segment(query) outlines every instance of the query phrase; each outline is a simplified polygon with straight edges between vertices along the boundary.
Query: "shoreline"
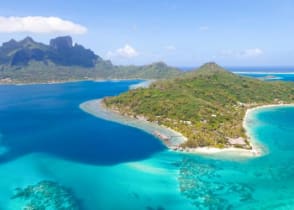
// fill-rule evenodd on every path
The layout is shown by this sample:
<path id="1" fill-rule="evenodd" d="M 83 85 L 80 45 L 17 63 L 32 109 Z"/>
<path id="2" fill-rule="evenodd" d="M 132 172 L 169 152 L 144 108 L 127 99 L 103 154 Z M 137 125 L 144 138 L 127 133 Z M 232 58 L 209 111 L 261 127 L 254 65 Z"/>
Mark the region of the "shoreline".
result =
<path id="1" fill-rule="evenodd" d="M 260 142 L 251 134 L 250 129 L 250 125 L 248 125 L 253 112 L 259 109 L 283 106 L 294 106 L 294 104 L 290 104 L 264 105 L 251 108 L 247 109 L 242 123 L 244 128 L 246 131 L 246 135 L 248 138 L 249 143 L 252 149 L 245 149 L 233 147 L 223 148 L 204 147 L 198 148 L 182 148 L 180 145 L 188 139 L 180 133 L 172 129 L 165 126 L 159 125 L 148 121 L 143 118 L 139 118 L 139 119 L 121 115 L 121 114 L 115 111 L 111 110 L 107 108 L 101 103 L 103 99 L 97 99 L 84 102 L 85 103 L 80 104 L 80 108 L 87 113 L 106 120 L 126 125 L 140 129 L 152 135 L 157 138 L 170 150 L 194 154 L 205 155 L 225 155 L 243 157 L 258 157 L 267 154 L 268 152 L 265 146 Z M 169 141 L 165 140 L 165 136 L 170 136 Z"/>
<path id="2" fill-rule="evenodd" d="M 13 85 L 17 86 L 34 85 L 44 85 L 61 84 L 69 83 L 84 82 L 114 82 L 127 81 L 142 80 L 142 82 L 149 82 L 151 83 L 157 80 L 158 79 L 148 79 L 138 78 L 120 79 L 114 79 L 116 78 L 110 79 L 102 79 L 96 78 L 98 79 L 87 79 L 73 80 L 69 80 L 53 81 L 55 80 L 43 82 L 16 82 L 18 81 L 10 82 L 1 82 L 0 80 L 0 85 Z"/>
<path id="3" fill-rule="evenodd" d="M 239 156 L 257 157 L 265 155 L 269 152 L 265 145 L 258 141 L 251 132 L 250 125 L 248 125 L 252 119 L 253 115 L 255 111 L 264 109 L 268 108 L 281 107 L 294 107 L 294 104 L 270 104 L 266 105 L 262 105 L 246 109 L 245 115 L 242 122 L 243 128 L 245 129 L 245 133 L 252 149 L 248 150 L 234 147 L 221 149 L 208 147 L 198 148 L 192 149 L 193 152 L 199 154 L 207 155 L 208 154 L 215 154 L 228 153 L 235 154 Z"/>
<path id="4" fill-rule="evenodd" d="M 92 100 L 84 102 L 85 103 L 80 104 L 80 109 L 89 114 L 102 119 L 133 127 L 143 130 L 148 133 L 156 137 L 157 138 L 161 138 L 157 134 L 157 132 L 163 135 L 167 136 L 171 136 L 170 140 L 169 141 L 165 141 L 161 139 L 162 143 L 166 145 L 168 148 L 177 147 L 181 144 L 186 141 L 186 137 L 170 128 L 153 123 L 146 121 L 148 120 L 132 118 L 127 116 L 124 116 L 112 110 L 108 109 L 101 103 L 103 99 L 95 99 L 97 100 Z"/>
<path id="5" fill-rule="evenodd" d="M 40 82 L 42 81 L 38 82 L 20 82 L 20 81 L 3 82 L 0 81 L 0 85 L 13 85 L 17 86 L 32 85 L 46 85 L 57 84 L 72 83 L 76 82 L 91 81 L 96 81 L 94 80 L 80 79 L 82 80 L 67 80 L 53 81 L 55 80 Z"/>
<path id="6" fill-rule="evenodd" d="M 253 115 L 259 110 L 278 107 L 294 107 L 294 104 L 269 104 L 267 105 L 261 105 L 247 109 L 244 117 L 243 120 L 242 124 L 246 132 L 246 137 L 247 135 L 250 144 L 255 152 L 261 155 L 265 155 L 265 154 L 269 153 L 269 152 L 265 145 L 260 142 L 256 139 L 255 139 L 253 134 L 250 131 L 250 126 L 252 125 L 247 125 L 253 122 L 252 121 L 254 117 Z"/>

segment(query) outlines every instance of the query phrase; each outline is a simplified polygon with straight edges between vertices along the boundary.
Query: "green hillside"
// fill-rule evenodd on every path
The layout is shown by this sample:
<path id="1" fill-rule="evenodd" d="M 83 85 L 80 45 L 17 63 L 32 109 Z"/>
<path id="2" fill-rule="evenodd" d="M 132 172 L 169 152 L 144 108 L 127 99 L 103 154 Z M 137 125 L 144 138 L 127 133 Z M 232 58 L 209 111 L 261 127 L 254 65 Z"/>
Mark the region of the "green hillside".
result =
<path id="1" fill-rule="evenodd" d="M 199 68 L 197 71 L 187 73 L 180 78 L 155 82 L 150 88 L 131 90 L 118 96 L 104 99 L 104 102 L 108 108 L 119 110 L 123 114 L 133 116 L 143 115 L 149 120 L 170 127 L 188 137 L 188 141 L 182 146 L 191 147 L 200 147 L 204 146 L 223 147 L 230 146 L 228 139 L 241 137 L 246 139 L 245 131 L 242 126 L 242 121 L 247 108 L 265 104 L 290 103 L 294 103 L 294 84 L 282 82 L 266 82 L 255 79 L 239 76 L 227 71 L 214 63 L 208 63 Z M 248 148 L 248 145 L 233 145 Z"/>

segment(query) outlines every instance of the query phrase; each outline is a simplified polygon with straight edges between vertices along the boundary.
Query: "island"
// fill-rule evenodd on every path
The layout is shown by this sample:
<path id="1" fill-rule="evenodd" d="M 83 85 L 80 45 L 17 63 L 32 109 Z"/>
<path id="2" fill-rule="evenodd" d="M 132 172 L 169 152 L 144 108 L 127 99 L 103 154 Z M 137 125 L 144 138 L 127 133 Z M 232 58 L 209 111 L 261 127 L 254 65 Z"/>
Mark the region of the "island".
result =
<path id="1" fill-rule="evenodd" d="M 162 127 L 169 128 L 187 139 L 179 144 L 172 144 L 169 140 L 174 138 L 161 132 L 155 128 L 152 133 L 160 139 L 171 149 L 183 151 L 191 151 L 203 148 L 214 148 L 223 149 L 238 148 L 242 150 L 256 151 L 244 126 L 244 119 L 249 109 L 270 104 L 292 104 L 294 101 L 294 84 L 285 82 L 275 81 L 262 81 L 255 79 L 237 75 L 228 71 L 214 63 L 207 63 L 196 70 L 185 74 L 177 78 L 173 79 L 159 80 L 153 83 L 147 88 L 139 88 L 130 90 L 118 96 L 105 98 L 101 101 L 99 106 L 115 114 L 139 121 L 143 121 Z"/>
<path id="2" fill-rule="evenodd" d="M 31 37 L 27 37 L 19 41 L 13 39 L 0 45 L 0 84 L 20 84 L 43 83 L 54 83 L 74 81 L 93 80 L 134 79 L 151 79 L 174 78 L 182 73 L 179 69 L 169 66 L 162 62 L 156 62 L 151 64 L 139 66 L 131 65 L 124 66 L 120 65 L 115 65 L 109 60 L 105 60 L 91 50 L 77 43 L 73 44 L 73 39 L 69 36 L 62 36 L 51 39 L 49 44 L 40 43 L 35 41 Z"/>

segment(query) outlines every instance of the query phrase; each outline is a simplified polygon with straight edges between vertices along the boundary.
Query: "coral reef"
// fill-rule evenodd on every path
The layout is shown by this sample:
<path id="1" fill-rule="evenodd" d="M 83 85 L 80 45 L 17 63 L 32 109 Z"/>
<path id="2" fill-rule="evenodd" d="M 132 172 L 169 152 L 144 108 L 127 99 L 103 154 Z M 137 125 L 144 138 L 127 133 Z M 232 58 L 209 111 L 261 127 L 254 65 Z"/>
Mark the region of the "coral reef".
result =
<path id="1" fill-rule="evenodd" d="M 22 199 L 24 202 L 23 210 L 48 210 L 46 209 L 55 210 L 81 210 L 80 206 L 77 200 L 74 196 L 72 192 L 68 189 L 55 182 L 49 181 L 42 181 L 34 185 L 30 185 L 22 189 L 20 188 L 15 189 L 15 194 L 10 199 Z"/>

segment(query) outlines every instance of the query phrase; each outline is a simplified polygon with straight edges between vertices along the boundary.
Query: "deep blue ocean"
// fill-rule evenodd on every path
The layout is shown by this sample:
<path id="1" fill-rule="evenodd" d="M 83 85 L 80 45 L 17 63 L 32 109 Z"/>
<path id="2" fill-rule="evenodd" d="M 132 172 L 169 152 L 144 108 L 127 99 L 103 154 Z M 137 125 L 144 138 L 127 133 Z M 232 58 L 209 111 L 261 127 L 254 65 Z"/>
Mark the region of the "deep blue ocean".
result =
<path id="1" fill-rule="evenodd" d="M 129 89 L 130 85 L 136 84 L 142 81 L 138 81 L 100 82 L 83 82 L 43 85 L 4 85 L 0 87 L 0 209 L 7 210 L 22 209 L 23 201 L 11 200 L 15 188 L 34 184 L 42 180 L 50 180 L 55 181 L 71 189 L 73 193 L 79 200 L 83 209 L 89 210 L 128 209 L 156 210 L 201 209 L 294 209 L 294 107 L 288 107 L 268 108 L 256 111 L 250 120 L 251 128 L 250 133 L 263 144 L 267 152 L 265 156 L 248 159 L 211 157 L 178 153 L 167 150 L 159 140 L 141 130 L 96 118 L 79 110 L 79 105 L 88 100 L 116 95 Z M 293 74 L 282 74 L 283 80 L 294 81 Z M 261 75 L 247 72 L 246 76 L 258 77 Z"/>
<path id="2" fill-rule="evenodd" d="M 0 86 L 0 132 L 2 135 L 2 145 L 9 148 L 10 151 L 0 157 L 0 162 L 9 161 L 29 153 L 40 152 L 83 163 L 92 164 L 115 164 L 128 161 L 144 159 L 156 152 L 164 150 L 164 146 L 157 140 L 151 136 L 140 131 L 130 128 L 126 128 L 118 124 L 107 122 L 87 115 L 78 108 L 79 104 L 88 100 L 117 94 L 128 90 L 129 85 L 139 82 L 137 81 L 126 81 L 122 82 L 91 82 L 69 83 L 53 85 L 2 86 Z M 146 148 L 140 152 L 136 152 L 135 148 L 141 148 Z M 117 139 L 126 139 L 123 141 L 117 141 Z M 137 137 L 142 140 L 136 141 Z"/>

